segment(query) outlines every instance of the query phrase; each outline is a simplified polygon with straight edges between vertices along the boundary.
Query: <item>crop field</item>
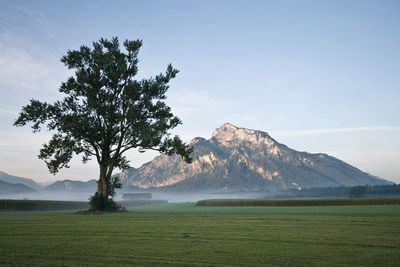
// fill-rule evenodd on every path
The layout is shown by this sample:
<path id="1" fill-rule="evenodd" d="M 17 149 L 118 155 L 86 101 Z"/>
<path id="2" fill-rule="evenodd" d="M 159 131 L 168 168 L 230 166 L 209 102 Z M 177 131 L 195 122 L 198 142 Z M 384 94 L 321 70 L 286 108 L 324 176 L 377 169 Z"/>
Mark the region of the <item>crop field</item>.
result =
<path id="1" fill-rule="evenodd" d="M 65 266 L 93 265 L 98 266 L 118 266 L 131 265 L 148 266 L 161 265 L 240 266 L 286 265 L 293 266 L 398 266 L 400 259 L 400 205 L 325 206 L 293 207 L 246 206 L 218 207 L 197 206 L 196 203 L 161 203 L 130 208 L 128 213 L 77 214 L 72 211 L 14 211 L 0 212 L 0 266 L 17 265 Z"/>
<path id="2" fill-rule="evenodd" d="M 39 200 L 16 200 L 0 199 L 0 211 L 13 211 L 20 210 L 18 211 L 47 210 L 61 210 L 82 209 L 88 209 L 89 207 L 88 202 L 76 201 L 61 201 Z"/>
<path id="3" fill-rule="evenodd" d="M 400 204 L 400 198 L 330 198 L 328 199 L 264 199 L 213 199 L 198 201 L 197 204 L 199 206 L 335 206 L 340 205 L 344 206 L 355 205 L 387 205 Z"/>

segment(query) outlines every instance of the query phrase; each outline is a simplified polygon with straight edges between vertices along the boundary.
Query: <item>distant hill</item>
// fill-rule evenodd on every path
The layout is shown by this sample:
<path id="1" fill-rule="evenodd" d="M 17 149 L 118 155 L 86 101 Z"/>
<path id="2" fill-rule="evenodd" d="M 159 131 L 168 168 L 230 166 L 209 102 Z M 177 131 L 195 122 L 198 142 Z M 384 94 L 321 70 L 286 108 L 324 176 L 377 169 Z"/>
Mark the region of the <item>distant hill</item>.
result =
<path id="1" fill-rule="evenodd" d="M 35 190 L 41 190 L 43 187 L 39 184 L 35 182 L 35 181 L 31 179 L 25 178 L 9 175 L 6 173 L 0 171 L 0 180 L 8 183 L 15 184 L 19 183 L 31 188 Z"/>
<path id="2" fill-rule="evenodd" d="M 97 184 L 96 180 L 90 180 L 86 182 L 81 181 L 67 180 L 63 180 L 61 181 L 57 181 L 47 186 L 44 190 L 47 191 L 62 191 L 83 192 L 95 192 L 97 189 Z"/>
<path id="3" fill-rule="evenodd" d="M 16 184 L 10 183 L 5 182 L 0 180 L 0 194 L 9 194 L 26 193 L 30 193 L 35 192 L 35 190 L 23 184 L 19 183 Z"/>
<path id="4" fill-rule="evenodd" d="M 364 172 L 334 157 L 322 153 L 314 154 L 297 151 L 277 142 L 265 132 L 236 127 L 227 123 L 214 131 L 212 138 L 208 140 L 199 137 L 192 140 L 191 144 L 194 148 L 193 164 L 187 164 L 178 156 L 161 155 L 137 169 L 133 168 L 123 172 L 120 177 L 125 188 L 132 186 L 144 189 L 156 189 L 168 191 L 223 191 L 227 192 L 238 191 L 277 190 L 296 188 L 327 187 L 344 186 L 392 184 L 392 183 Z"/>

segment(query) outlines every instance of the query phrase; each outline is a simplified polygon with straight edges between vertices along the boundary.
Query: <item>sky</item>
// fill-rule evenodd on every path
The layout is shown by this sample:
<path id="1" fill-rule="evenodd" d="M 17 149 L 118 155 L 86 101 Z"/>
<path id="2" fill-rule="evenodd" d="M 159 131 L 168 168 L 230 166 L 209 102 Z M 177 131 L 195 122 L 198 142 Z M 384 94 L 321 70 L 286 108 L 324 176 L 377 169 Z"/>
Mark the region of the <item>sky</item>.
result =
<path id="1" fill-rule="evenodd" d="M 33 134 L 30 127 L 14 127 L 13 123 L 21 109 L 31 98 L 52 103 L 61 98 L 58 88 L 72 73 L 59 60 L 69 50 L 77 49 L 82 45 L 90 46 L 99 39 L 117 37 L 121 40 L 144 40 L 140 51 L 138 79 L 151 77 L 165 71 L 169 63 L 181 71 L 171 83 L 166 101 L 183 123 L 171 133 L 179 135 L 187 142 L 196 137 L 210 138 L 213 131 L 226 122 L 242 127 L 268 132 L 275 140 L 297 150 L 332 155 L 370 174 L 400 183 L 400 1 L 368 0 L 241 1 L 237 0 L 199 1 L 40 1 L 0 0 L 0 171 L 46 183 L 64 179 L 85 180 L 98 179 L 98 168 L 94 160 L 84 165 L 78 157 L 72 161 L 69 169 L 62 170 L 55 176 L 49 173 L 44 162 L 36 158 L 41 147 L 53 134 L 45 131 Z M 127 154 L 133 167 L 139 167 L 156 156 L 156 152 L 139 153 L 132 151 Z"/>

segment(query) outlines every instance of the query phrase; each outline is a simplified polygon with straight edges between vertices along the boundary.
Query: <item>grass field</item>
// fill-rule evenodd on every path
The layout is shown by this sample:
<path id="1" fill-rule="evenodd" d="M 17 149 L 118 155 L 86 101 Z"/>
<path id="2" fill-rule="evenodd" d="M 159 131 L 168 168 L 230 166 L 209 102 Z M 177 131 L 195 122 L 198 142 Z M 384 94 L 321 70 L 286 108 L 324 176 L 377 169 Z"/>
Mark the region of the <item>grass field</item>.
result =
<path id="1" fill-rule="evenodd" d="M 202 265 L 234 265 L 255 266 L 259 265 L 326 266 L 398 266 L 400 261 L 400 205 L 364 206 L 260 207 L 200 207 L 193 203 L 179 203 L 175 204 L 157 204 L 130 208 L 128 213 L 86 215 L 74 213 L 70 211 L 0 212 L 0 265 L 27 265 L 60 266 L 93 265 L 98 266 L 145 265 Z"/>

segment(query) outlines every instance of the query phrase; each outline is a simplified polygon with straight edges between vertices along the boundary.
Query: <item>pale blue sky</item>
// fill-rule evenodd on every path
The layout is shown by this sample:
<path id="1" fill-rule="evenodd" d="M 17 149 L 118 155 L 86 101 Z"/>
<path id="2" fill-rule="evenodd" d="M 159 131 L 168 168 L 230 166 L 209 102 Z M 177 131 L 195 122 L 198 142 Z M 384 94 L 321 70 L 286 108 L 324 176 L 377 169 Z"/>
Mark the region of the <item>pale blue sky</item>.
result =
<path id="1" fill-rule="evenodd" d="M 374 175 L 400 183 L 400 5 L 400 1 L 156 1 L 8 1 L 0 0 L 0 88 L 2 97 L 0 101 L 0 171 L 44 181 L 69 178 L 86 180 L 97 177 L 97 167 L 95 163 L 83 165 L 77 159 L 70 168 L 53 177 L 48 173 L 44 163 L 36 157 L 41 145 L 50 137 L 49 133 L 31 134 L 28 128 L 14 128 L 12 124 L 22 106 L 27 104 L 30 98 L 52 101 L 58 98 L 58 86 L 69 74 L 59 59 L 69 49 L 77 49 L 81 44 L 89 45 L 100 38 L 142 39 L 144 43 L 140 53 L 139 78 L 159 74 L 170 62 L 181 71 L 171 85 L 168 102 L 184 124 L 174 131 L 188 141 L 197 136 L 209 138 L 213 130 L 228 121 L 237 126 L 266 131 L 278 141 L 298 150 L 328 153 Z M 132 165 L 137 167 L 157 155 L 151 152 L 143 154 L 129 153 Z"/>

